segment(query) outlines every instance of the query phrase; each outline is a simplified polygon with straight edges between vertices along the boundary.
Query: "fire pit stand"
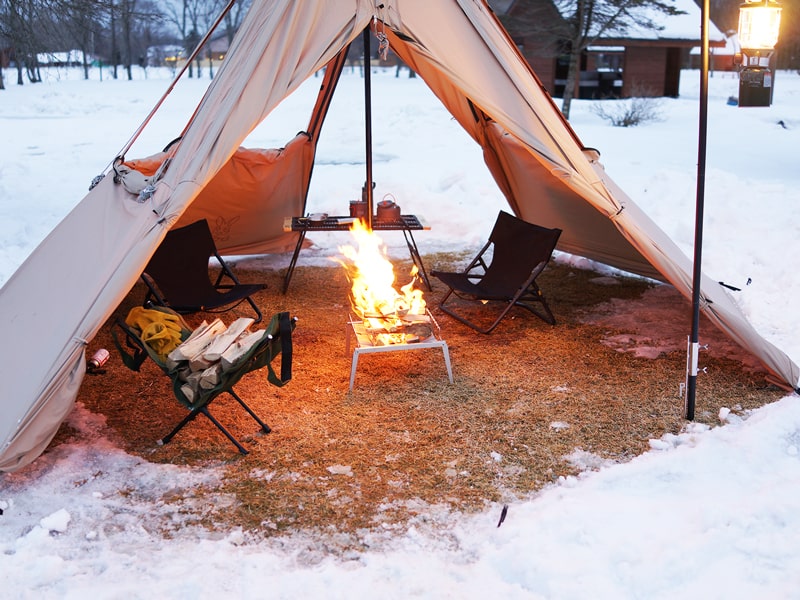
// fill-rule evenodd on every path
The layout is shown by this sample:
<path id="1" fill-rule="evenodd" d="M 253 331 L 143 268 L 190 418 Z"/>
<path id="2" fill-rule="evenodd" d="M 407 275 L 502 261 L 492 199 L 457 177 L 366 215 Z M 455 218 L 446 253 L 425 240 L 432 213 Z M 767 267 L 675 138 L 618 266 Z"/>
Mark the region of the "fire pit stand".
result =
<path id="1" fill-rule="evenodd" d="M 380 331 L 370 328 L 366 321 L 350 316 L 346 328 L 346 353 L 350 355 L 351 337 L 355 337 L 355 348 L 353 352 L 349 386 L 349 390 L 353 391 L 359 356 L 363 354 L 386 352 L 392 352 L 438 348 L 442 350 L 450 384 L 454 382 L 447 343 L 441 337 L 439 325 L 429 312 L 409 322 L 407 327 L 400 327 L 385 331 Z M 422 337 L 412 333 L 413 325 L 428 324 L 431 332 L 427 337 Z"/>

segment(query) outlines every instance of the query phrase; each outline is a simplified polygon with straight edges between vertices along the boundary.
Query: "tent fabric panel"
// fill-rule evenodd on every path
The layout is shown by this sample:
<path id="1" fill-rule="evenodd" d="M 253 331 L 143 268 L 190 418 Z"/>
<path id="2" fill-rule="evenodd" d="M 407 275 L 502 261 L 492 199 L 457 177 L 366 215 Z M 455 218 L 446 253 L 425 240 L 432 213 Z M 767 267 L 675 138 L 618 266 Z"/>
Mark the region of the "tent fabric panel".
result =
<path id="1" fill-rule="evenodd" d="M 19 426 L 0 448 L 0 472 L 14 472 L 27 465 L 44 451 L 58 431 L 60 425 L 74 407 L 74 401 L 85 373 L 85 355 L 81 347 L 75 346 L 75 356 L 67 357 L 62 370 L 52 380 L 53 385 L 40 396 L 37 402 L 25 416 Z"/>
<path id="2" fill-rule="evenodd" d="M 23 263 L 0 290 L 0 311 L 4 316 L 4 335 L 15 341 L 12 351 L 4 352 L 0 365 L 0 378 L 3 382 L 2 413 L 0 420 L 0 464 L 4 464 L 13 444 L 15 460 L 25 454 L 21 439 L 34 443 L 25 460 L 36 458 L 36 441 L 52 435 L 53 415 L 63 413 L 67 395 L 77 393 L 77 386 L 71 386 L 62 381 L 74 368 L 78 356 L 131 288 L 166 229 L 156 226 L 157 218 L 149 204 L 136 202 L 135 197 L 107 176 L 67 215 Z"/>
<path id="3" fill-rule="evenodd" d="M 240 148 L 186 209 L 174 227 L 186 225 L 205 218 L 210 225 L 218 251 L 224 255 L 277 253 L 289 251 L 295 247 L 298 233 L 287 234 L 283 230 L 283 223 L 286 216 L 303 214 L 308 182 L 308 176 L 314 157 L 314 146 L 307 135 L 301 134 L 280 150 L 257 150 Z"/>
<path id="4" fill-rule="evenodd" d="M 761 336 L 747 319 L 729 292 L 716 281 L 702 273 L 700 285 L 701 310 L 717 327 L 734 341 L 757 357 L 768 370 L 794 389 L 800 388 L 800 368 L 787 355 Z M 615 219 L 616 224 L 633 246 L 637 247 L 642 254 L 681 294 L 691 301 L 693 288 L 693 263 L 681 250 L 634 202 L 626 201 L 626 208 Z M 625 198 L 625 192 L 615 186 L 611 188 L 618 197 Z M 687 338 L 690 321 L 687 316 Z"/>
<path id="5" fill-rule="evenodd" d="M 210 225 L 218 251 L 223 255 L 279 253 L 294 249 L 298 234 L 286 234 L 283 230 L 283 221 L 286 216 L 302 213 L 308 186 L 308 175 L 314 160 L 314 146 L 308 136 L 301 132 L 282 149 L 258 149 L 238 148 L 230 159 L 200 192 L 172 227 L 177 228 L 205 218 Z M 149 157 L 126 161 L 125 165 L 147 176 L 153 176 L 169 154 L 163 152 Z"/>
<path id="6" fill-rule="evenodd" d="M 373 4 L 367 0 L 329 0 L 325 2 L 297 2 L 293 0 L 277 0 L 268 4 L 254 3 L 242 25 L 223 63 L 192 119 L 197 127 L 189 126 L 155 195 L 156 202 L 166 214 L 178 217 L 194 197 L 221 168 L 256 125 L 262 121 L 279 103 L 317 70 L 325 65 L 367 25 L 372 15 Z"/>
<path id="7" fill-rule="evenodd" d="M 662 275 L 633 247 L 608 216 L 599 211 L 536 160 L 529 150 L 494 124 L 486 129 L 485 161 L 496 180 L 502 179 L 510 192 L 509 203 L 517 215 L 526 220 L 546 227 L 563 229 L 557 249 L 604 263 L 626 271 L 657 279 L 663 279 Z"/>
<path id="8" fill-rule="evenodd" d="M 529 68 L 507 36 L 497 25 L 496 19 L 484 2 L 473 0 L 431 3 L 417 0 L 390 3 L 387 9 L 377 14 L 386 19 L 387 25 L 414 42 L 406 42 L 398 36 L 392 38 L 397 47 L 392 47 L 403 60 L 410 59 L 418 70 L 419 74 L 448 108 L 458 117 L 458 112 L 447 98 L 446 90 L 452 86 L 512 134 L 539 154 L 541 160 L 549 162 L 568 173 L 576 175 L 573 185 L 592 195 L 603 194 L 601 185 L 598 189 L 596 173 L 588 166 L 580 146 L 545 92 L 531 75 Z M 603 199 L 612 214 L 616 212 L 611 194 L 605 193 Z M 447 23 L 460 23 L 448 28 Z"/>
<path id="9" fill-rule="evenodd" d="M 0 469 L 20 467 L 38 456 L 74 400 L 82 373 L 84 347 L 130 290 L 163 237 L 234 154 L 251 130 L 299 85 L 346 47 L 376 16 L 387 25 L 399 56 L 406 58 L 465 129 L 485 148 L 486 160 L 513 208 L 526 218 L 569 220 L 573 212 L 580 232 L 569 244 L 581 244 L 598 253 L 619 254 L 609 260 L 639 262 L 637 252 L 681 291 L 691 290 L 690 263 L 672 241 L 586 155 L 583 147 L 482 0 L 392 0 L 377 4 L 372 0 L 275 0 L 253 4 L 214 80 L 186 128 L 152 198 L 141 204 L 107 176 L 47 237 L 0 290 L 0 309 L 5 319 L 5 332 L 16 344 L 0 358 L 0 378 L 4 383 L 0 429 Z M 702 295 L 709 302 L 704 310 L 732 337 L 753 351 L 769 369 L 796 388 L 799 384 L 797 367 L 785 354 L 761 338 L 718 284 L 704 277 Z M 532 187 L 541 187 L 542 203 L 525 194 Z M 599 217 L 584 209 L 577 199 L 583 198 Z M 292 178 L 306 168 L 294 161 Z M 288 212 L 275 195 L 276 211 Z M 53 295 L 58 296 L 59 310 L 52 310 Z M 600 231 L 614 238 L 602 241 Z"/>

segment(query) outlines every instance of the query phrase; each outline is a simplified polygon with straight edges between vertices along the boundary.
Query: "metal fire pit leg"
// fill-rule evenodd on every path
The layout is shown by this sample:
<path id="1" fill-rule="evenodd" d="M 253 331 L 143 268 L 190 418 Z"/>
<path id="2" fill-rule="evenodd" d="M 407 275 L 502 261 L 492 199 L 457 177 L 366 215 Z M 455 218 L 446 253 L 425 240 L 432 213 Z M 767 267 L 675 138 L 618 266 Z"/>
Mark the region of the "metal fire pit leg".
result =
<path id="1" fill-rule="evenodd" d="M 352 392 L 354 384 L 359 356 L 360 352 L 358 348 L 353 353 L 351 370 L 349 386 L 349 391 Z"/>
<path id="2" fill-rule="evenodd" d="M 450 359 L 448 346 L 447 346 L 446 342 L 442 341 L 442 349 L 443 353 L 449 380 L 450 384 L 454 383 Z"/>
<path id="3" fill-rule="evenodd" d="M 385 345 L 375 345 L 375 341 L 371 338 L 364 326 L 363 322 L 354 320 L 352 316 L 346 325 L 346 353 L 350 355 L 351 335 L 355 337 L 355 346 L 352 356 L 349 391 L 353 392 L 359 357 L 361 353 L 373 353 L 392 352 L 441 348 L 447 371 L 449 382 L 453 384 L 454 380 L 448 346 L 446 341 L 439 339 L 437 334 L 438 326 L 432 316 L 428 312 L 428 317 L 435 332 L 428 339 L 417 342 Z"/>

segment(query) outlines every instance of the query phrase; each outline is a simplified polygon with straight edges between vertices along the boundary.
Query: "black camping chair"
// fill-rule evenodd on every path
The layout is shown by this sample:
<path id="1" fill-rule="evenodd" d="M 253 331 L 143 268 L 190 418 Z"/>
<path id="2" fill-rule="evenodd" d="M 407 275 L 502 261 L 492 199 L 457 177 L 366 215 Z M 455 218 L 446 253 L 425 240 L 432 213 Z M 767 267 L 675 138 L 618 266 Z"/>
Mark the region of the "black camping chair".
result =
<path id="1" fill-rule="evenodd" d="M 142 279 L 149 289 L 144 301 L 145 306 L 155 305 L 169 307 L 181 314 L 200 312 L 220 312 L 231 309 L 243 301 L 247 301 L 256 313 L 256 324 L 262 320 L 262 313 L 251 297 L 255 293 L 266 288 L 266 284 L 242 284 L 217 251 L 208 223 L 203 219 L 191 224 L 168 232 L 142 274 Z M 209 262 L 212 256 L 216 258 L 222 270 L 213 284 L 209 274 Z M 225 276 L 233 283 L 222 283 Z"/>
<path id="2" fill-rule="evenodd" d="M 526 222 L 501 210 L 488 241 L 464 272 L 459 273 L 432 271 L 432 275 L 438 278 L 450 288 L 438 305 L 441 310 L 479 332 L 487 334 L 493 330 L 513 306 L 523 307 L 551 325 L 555 325 L 555 319 L 537 283 L 536 279 L 548 263 L 561 233 L 561 229 L 550 229 Z M 488 328 L 484 328 L 457 313 L 444 303 L 454 294 L 459 297 L 484 303 L 492 302 L 502 304 L 503 308 L 500 314 Z M 487 254 L 491 250 L 491 260 Z"/>
<path id="3" fill-rule="evenodd" d="M 180 373 L 184 364 L 179 363 L 170 365 L 155 352 L 142 337 L 142 331 L 117 318 L 115 324 L 125 335 L 126 352 L 119 340 L 116 329 L 112 329 L 112 337 L 124 363 L 129 369 L 138 372 L 143 363 L 149 356 L 172 382 L 173 393 L 178 401 L 191 411 L 158 443 L 166 444 L 185 426 L 201 414 L 205 415 L 237 448 L 241 454 L 249 454 L 243 446 L 209 411 L 208 406 L 215 398 L 224 393 L 230 394 L 258 424 L 264 433 L 270 433 L 271 429 L 244 401 L 232 388 L 246 374 L 264 367 L 268 369 L 267 381 L 280 388 L 291 380 L 293 351 L 292 342 L 292 333 L 296 326 L 296 318 L 290 318 L 288 311 L 275 314 L 265 328 L 267 334 L 236 361 L 235 367 L 223 372 L 218 381 L 213 387 L 199 389 L 197 396 L 190 399 L 182 389 L 184 383 Z M 184 341 L 191 335 L 191 330 L 175 311 L 164 307 L 152 307 L 171 315 L 177 315 L 181 325 L 180 339 Z M 271 362 L 279 355 L 281 356 L 280 374 L 275 372 Z"/>

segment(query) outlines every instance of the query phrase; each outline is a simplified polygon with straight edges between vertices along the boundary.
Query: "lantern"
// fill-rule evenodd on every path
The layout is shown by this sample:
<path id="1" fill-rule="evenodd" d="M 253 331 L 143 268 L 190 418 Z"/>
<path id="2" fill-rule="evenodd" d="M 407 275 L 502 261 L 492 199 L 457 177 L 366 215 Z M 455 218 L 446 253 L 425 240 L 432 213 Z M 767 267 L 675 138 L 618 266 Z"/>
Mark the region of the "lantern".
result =
<path id="1" fill-rule="evenodd" d="M 738 36 L 741 52 L 741 64 L 739 92 L 739 106 L 769 106 L 772 100 L 773 82 L 772 73 L 769 68 L 770 59 L 778 40 L 782 8 L 774 0 L 756 0 L 746 2 L 740 6 Z"/>
<path id="2" fill-rule="evenodd" d="M 781 8 L 778 3 L 767 0 L 761 2 L 747 2 L 740 7 L 738 34 L 739 43 L 742 49 L 753 50 L 773 50 L 778 40 L 781 16 Z"/>

